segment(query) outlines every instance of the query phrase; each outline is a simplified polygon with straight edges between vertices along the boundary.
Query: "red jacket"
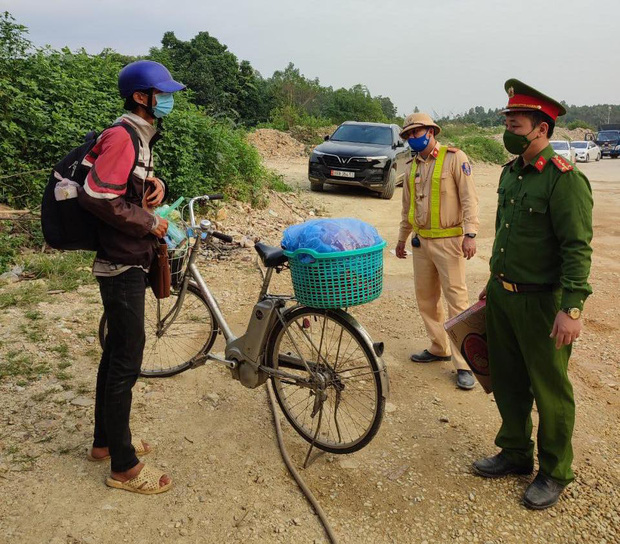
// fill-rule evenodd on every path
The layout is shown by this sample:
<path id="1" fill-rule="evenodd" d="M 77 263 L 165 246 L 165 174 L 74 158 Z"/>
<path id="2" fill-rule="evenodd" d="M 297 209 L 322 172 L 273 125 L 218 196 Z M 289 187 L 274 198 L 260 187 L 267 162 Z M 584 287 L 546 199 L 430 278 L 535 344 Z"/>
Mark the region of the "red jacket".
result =
<path id="1" fill-rule="evenodd" d="M 113 127 L 104 131 L 91 151 L 84 160 L 83 164 L 90 167 L 83 189 L 79 191 L 78 198 L 80 205 L 100 219 L 98 230 L 98 235 L 100 248 L 97 252 L 97 257 L 120 265 L 138 265 L 148 268 L 153 260 L 156 248 L 156 238 L 150 231 L 154 227 L 156 219 L 152 214 L 141 207 L 146 184 L 145 178 L 152 176 L 152 166 L 151 149 L 153 144 L 159 137 L 154 128 L 145 121 L 132 114 L 125 114 L 119 121 L 130 123 L 137 131 L 140 141 L 139 159 L 136 168 L 132 171 L 135 159 L 135 149 L 129 134 L 123 127 Z"/>

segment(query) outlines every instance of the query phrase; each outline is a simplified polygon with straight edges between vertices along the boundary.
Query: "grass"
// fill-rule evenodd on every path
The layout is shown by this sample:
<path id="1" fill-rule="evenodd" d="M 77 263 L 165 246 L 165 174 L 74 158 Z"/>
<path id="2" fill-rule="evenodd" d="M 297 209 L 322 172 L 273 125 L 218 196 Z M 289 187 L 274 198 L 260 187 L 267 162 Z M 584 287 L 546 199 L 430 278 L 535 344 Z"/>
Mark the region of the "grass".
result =
<path id="1" fill-rule="evenodd" d="M 30 381 L 35 379 L 42 375 L 48 374 L 50 370 L 49 366 L 45 363 L 35 360 L 31 354 L 22 350 L 12 350 L 7 352 L 4 358 L 0 360 L 0 379 L 11 377 L 21 377 Z"/>
<path id="2" fill-rule="evenodd" d="M 43 316 L 42 312 L 41 312 L 37 310 L 27 310 L 24 314 L 26 318 L 31 320 L 34 321 L 41 319 Z"/>
<path id="3" fill-rule="evenodd" d="M 69 353 L 69 348 L 66 343 L 62 343 L 60 344 L 55 346 L 51 348 L 51 351 L 57 353 L 63 358 L 67 357 Z"/>
<path id="4" fill-rule="evenodd" d="M 39 284 L 26 284 L 24 287 L 12 289 L 4 292 L 0 292 L 0 309 L 3 309 L 14 306 L 27 307 L 31 306 L 40 302 L 46 298 L 46 288 Z"/>
<path id="5" fill-rule="evenodd" d="M 503 144 L 493 138 L 503 131 L 503 127 L 493 127 L 487 128 L 464 124 L 456 124 L 454 125 L 446 125 L 439 134 L 438 138 L 442 143 L 460 148 L 467 154 L 470 159 L 498 164 L 503 164 L 508 160 L 508 156 Z"/>
<path id="6" fill-rule="evenodd" d="M 38 343 L 44 341 L 46 338 L 45 329 L 42 324 L 37 322 L 26 324 L 21 324 L 19 328 L 21 333 L 30 341 L 34 343 Z"/>
<path id="7" fill-rule="evenodd" d="M 23 254 L 21 264 L 26 272 L 33 274 L 38 279 L 46 279 L 49 290 L 73 291 L 83 284 L 93 283 L 94 279 L 91 272 L 92 258 L 92 252 L 72 251 L 69 252 L 36 254 Z"/>

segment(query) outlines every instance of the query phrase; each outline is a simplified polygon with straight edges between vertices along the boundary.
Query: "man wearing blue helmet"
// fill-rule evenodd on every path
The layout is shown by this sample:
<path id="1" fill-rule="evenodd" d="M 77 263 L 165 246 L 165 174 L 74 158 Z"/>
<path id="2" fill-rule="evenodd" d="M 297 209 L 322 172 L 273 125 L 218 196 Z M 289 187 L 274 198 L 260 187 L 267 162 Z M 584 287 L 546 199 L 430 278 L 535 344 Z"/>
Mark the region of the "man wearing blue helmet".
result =
<path id="1" fill-rule="evenodd" d="M 87 457 L 93 461 L 111 460 L 111 475 L 105 480 L 108 486 L 145 494 L 166 492 L 173 483 L 168 476 L 140 462 L 137 455 L 145 455 L 151 451 L 151 445 L 141 440 L 132 440 L 129 422 L 133 387 L 139 375 L 145 342 L 144 317 L 145 293 L 148 271 L 154 259 L 158 240 L 167 232 L 167 221 L 153 214 L 153 209 L 163 201 L 166 191 L 165 184 L 153 175 L 152 147 L 161 136 L 154 125 L 171 112 L 174 104 L 173 93 L 185 89 L 184 85 L 175 81 L 168 70 L 160 63 L 144 60 L 131 63 L 121 70 L 118 81 L 119 90 L 127 112 L 99 136 L 97 142 L 82 163 L 90 170 L 78 197 L 81 205 L 99 219 L 97 235 L 99 246 L 92 270 L 97 279 L 107 320 L 108 330 L 97 376 L 94 440 Z"/>

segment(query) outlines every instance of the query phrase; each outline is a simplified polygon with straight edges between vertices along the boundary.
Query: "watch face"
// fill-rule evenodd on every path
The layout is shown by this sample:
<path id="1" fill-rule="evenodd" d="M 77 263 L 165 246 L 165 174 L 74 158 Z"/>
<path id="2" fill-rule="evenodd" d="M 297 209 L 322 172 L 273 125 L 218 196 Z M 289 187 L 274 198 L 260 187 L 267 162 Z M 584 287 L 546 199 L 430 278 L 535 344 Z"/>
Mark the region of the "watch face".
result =
<path id="1" fill-rule="evenodd" d="M 581 311 L 577 308 L 570 308 L 567 313 L 572 319 L 577 319 L 580 317 L 581 313 Z"/>

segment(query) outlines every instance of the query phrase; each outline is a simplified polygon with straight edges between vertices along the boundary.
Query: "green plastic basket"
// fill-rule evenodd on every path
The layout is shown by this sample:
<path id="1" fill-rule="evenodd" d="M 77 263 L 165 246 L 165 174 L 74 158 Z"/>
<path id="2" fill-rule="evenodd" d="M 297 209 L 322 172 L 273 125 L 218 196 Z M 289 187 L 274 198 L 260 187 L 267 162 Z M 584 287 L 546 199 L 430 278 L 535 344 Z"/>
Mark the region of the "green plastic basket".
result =
<path id="1" fill-rule="evenodd" d="M 383 286 L 383 252 L 386 242 L 372 247 L 342 252 L 319 253 L 311 249 L 302 248 L 291 252 L 285 250 L 284 254 L 288 257 L 295 296 L 299 303 L 315 308 L 324 309 L 344 308 L 367 303 L 379 297 Z M 309 256 L 315 261 L 310 263 L 302 262 L 302 256 Z"/>

